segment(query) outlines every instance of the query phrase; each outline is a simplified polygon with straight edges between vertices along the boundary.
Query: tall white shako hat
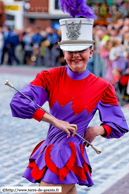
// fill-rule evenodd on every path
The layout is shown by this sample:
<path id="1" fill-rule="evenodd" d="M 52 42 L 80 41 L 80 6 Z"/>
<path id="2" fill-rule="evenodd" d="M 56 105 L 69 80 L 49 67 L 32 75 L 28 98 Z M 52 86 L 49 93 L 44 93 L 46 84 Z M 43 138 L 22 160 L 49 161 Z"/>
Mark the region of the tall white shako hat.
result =
<path id="1" fill-rule="evenodd" d="M 62 34 L 61 40 L 62 38 L 61 42 L 58 43 L 61 49 L 65 51 L 79 51 L 84 50 L 88 48 L 93 45 L 94 42 L 92 38 L 92 32 L 94 20 L 93 19 L 85 18 L 74 18 L 69 19 L 63 19 L 59 20 L 61 28 L 61 36 Z"/>
<path id="2" fill-rule="evenodd" d="M 84 0 L 59 0 L 60 6 L 62 10 L 67 12 L 74 18 L 65 19 L 61 19 L 59 20 L 61 28 L 61 42 L 58 43 L 58 44 L 62 50 L 67 51 L 79 51 L 84 50 L 92 46 L 94 43 L 92 36 L 92 32 L 94 20 L 97 17 L 95 16 L 93 11 L 90 7 L 86 5 L 86 1 Z"/>

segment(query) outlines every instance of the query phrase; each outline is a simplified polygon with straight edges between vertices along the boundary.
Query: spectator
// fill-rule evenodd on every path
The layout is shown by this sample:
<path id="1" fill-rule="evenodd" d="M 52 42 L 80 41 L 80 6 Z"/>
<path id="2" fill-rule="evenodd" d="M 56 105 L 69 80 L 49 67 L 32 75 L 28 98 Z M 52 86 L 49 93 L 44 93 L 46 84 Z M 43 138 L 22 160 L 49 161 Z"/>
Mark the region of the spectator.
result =
<path id="1" fill-rule="evenodd" d="M 0 65 L 1 63 L 2 56 L 3 48 L 3 37 L 2 28 L 0 28 Z"/>
<path id="2" fill-rule="evenodd" d="M 125 69 L 129 68 L 129 33 L 126 33 L 124 37 L 124 47 L 123 48 L 124 52 L 124 56 L 126 59 L 126 65 Z"/>
<path id="3" fill-rule="evenodd" d="M 109 53 L 112 47 L 112 42 L 111 37 L 105 44 L 104 46 L 103 44 L 103 46 L 100 53 L 101 58 L 104 59 L 102 58 L 106 59 L 106 68 L 105 79 L 110 82 L 111 82 L 113 78 L 112 69 L 113 71 L 112 62 L 109 58 Z"/>
<path id="4" fill-rule="evenodd" d="M 54 28 L 53 30 L 51 27 L 47 27 L 49 28 L 46 28 L 46 32 L 47 34 L 46 38 L 52 45 L 56 44 L 58 40 L 58 36 L 57 33 L 54 32 Z"/>
<path id="5" fill-rule="evenodd" d="M 45 61 L 44 63 L 45 59 L 46 49 L 50 44 L 50 42 L 46 40 L 45 40 L 41 42 L 40 55 L 41 65 L 45 65 Z"/>
<path id="6" fill-rule="evenodd" d="M 56 66 L 57 59 L 59 55 L 57 42 L 59 41 L 59 37 L 58 36 L 51 27 L 47 27 L 49 28 L 46 28 L 46 32 L 47 34 L 46 38 L 48 42 L 49 40 L 50 44 L 46 49 L 45 62 L 46 67 L 47 66 L 51 66 L 52 67 Z"/>
<path id="7" fill-rule="evenodd" d="M 32 42 L 33 46 L 36 45 L 40 46 L 40 44 L 42 40 L 42 35 L 40 33 L 40 27 L 38 27 L 37 26 L 36 31 L 32 38 Z"/>
<path id="8" fill-rule="evenodd" d="M 125 58 L 123 54 L 122 46 L 120 41 L 119 38 L 116 38 L 112 40 L 113 42 L 113 46 L 111 50 L 110 49 L 109 58 L 112 62 L 113 60 L 113 69 L 119 69 L 123 72 L 125 68 L 125 64 L 126 64 Z"/>
<path id="9" fill-rule="evenodd" d="M 122 73 L 120 70 L 121 69 L 113 69 L 112 74 L 113 74 L 113 78 L 111 82 L 110 83 L 115 87 L 118 81 L 120 80 Z"/>
<path id="10" fill-rule="evenodd" d="M 33 51 L 32 46 L 32 29 L 31 28 L 27 28 L 26 31 L 26 33 L 24 37 L 23 36 L 24 48 L 25 52 L 24 57 L 24 64 L 26 64 L 30 65 L 32 62 L 31 63 L 32 49 Z"/>
<path id="11" fill-rule="evenodd" d="M 19 46 L 20 41 L 19 43 L 19 34 L 17 30 L 15 28 L 14 31 L 11 32 L 10 37 L 10 48 L 8 49 L 9 55 L 9 62 L 8 60 L 9 65 L 12 65 L 14 61 L 15 62 L 18 64 L 20 63 L 19 59 L 16 57 L 15 53 L 15 49 L 18 44 Z"/>
<path id="12" fill-rule="evenodd" d="M 11 30 L 9 26 L 8 25 L 4 25 L 3 30 L 3 40 L 4 38 L 3 50 L 1 62 L 3 65 L 3 63 L 5 59 L 5 54 L 9 55 L 8 56 L 6 59 L 6 61 L 9 65 L 10 57 L 9 50 L 11 46 L 10 38 L 11 34 Z"/>
<path id="13" fill-rule="evenodd" d="M 23 38 L 25 34 L 25 33 L 24 29 L 20 29 L 18 32 L 19 36 L 19 43 L 16 47 L 16 55 L 18 58 L 21 64 L 25 63 L 24 62 L 24 53 L 25 55 L 24 49 L 24 45 Z"/>

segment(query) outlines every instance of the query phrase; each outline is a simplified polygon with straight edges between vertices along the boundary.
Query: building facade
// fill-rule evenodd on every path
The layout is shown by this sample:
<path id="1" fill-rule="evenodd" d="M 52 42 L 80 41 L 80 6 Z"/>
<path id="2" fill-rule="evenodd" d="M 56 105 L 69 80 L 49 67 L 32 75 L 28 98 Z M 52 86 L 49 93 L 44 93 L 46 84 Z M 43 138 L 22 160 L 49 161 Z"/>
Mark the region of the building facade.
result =
<path id="1" fill-rule="evenodd" d="M 50 26 L 54 23 L 56 23 L 60 19 L 66 17 L 66 16 L 69 17 L 69 15 L 68 14 L 64 14 L 60 9 L 58 3 L 59 0 L 1 0 L 4 4 L 4 8 L 6 15 L 6 22 L 4 22 L 13 28 L 19 29 L 23 28 L 30 27 L 34 30 L 36 26 L 41 27 L 42 31 L 46 29 L 46 27 Z"/>
<path id="2" fill-rule="evenodd" d="M 9 25 L 11 28 L 15 28 L 20 29 L 23 27 L 23 3 L 22 1 L 6 0 L 0 0 L 3 1 L 4 5 L 4 9 L 6 17 L 5 23 Z"/>
<path id="3" fill-rule="evenodd" d="M 46 29 L 46 27 L 50 26 L 55 23 L 59 21 L 59 19 L 66 17 L 66 16 L 69 17 L 69 15 L 68 14 L 64 14 L 60 9 L 58 3 L 59 0 L 30 0 L 26 2 L 30 4 L 30 8 L 25 10 L 24 14 L 24 18 L 26 18 L 26 26 L 31 26 L 33 28 L 37 26 L 40 26 L 42 30 Z"/>

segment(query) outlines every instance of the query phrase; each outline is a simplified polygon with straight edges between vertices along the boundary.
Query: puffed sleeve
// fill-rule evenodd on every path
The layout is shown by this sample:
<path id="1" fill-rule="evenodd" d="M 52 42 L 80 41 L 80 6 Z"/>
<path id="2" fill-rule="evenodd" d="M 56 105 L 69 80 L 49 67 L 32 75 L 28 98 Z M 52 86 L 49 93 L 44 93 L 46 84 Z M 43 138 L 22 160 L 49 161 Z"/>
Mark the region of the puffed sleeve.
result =
<path id="1" fill-rule="evenodd" d="M 102 122 L 101 124 L 105 129 L 107 133 L 107 135 L 105 136 L 107 139 L 112 138 L 119 138 L 124 135 L 124 134 L 128 132 L 128 127 L 123 113 L 120 106 L 119 105 L 116 97 L 114 88 L 109 84 L 106 89 L 103 93 L 103 94 L 98 104 L 98 108 L 100 117 L 100 119 Z"/>
<path id="2" fill-rule="evenodd" d="M 21 91 L 23 93 L 34 101 L 34 102 L 31 101 L 18 92 L 16 93 L 12 99 L 10 104 L 12 113 L 13 116 L 16 117 L 25 119 L 29 119 L 33 118 L 39 121 L 40 121 L 45 113 L 45 112 L 38 107 L 37 104 L 41 106 L 48 100 L 51 86 L 51 77 L 49 71 L 41 71 L 41 73 L 38 73 L 35 79 L 29 84 L 24 87 Z"/>

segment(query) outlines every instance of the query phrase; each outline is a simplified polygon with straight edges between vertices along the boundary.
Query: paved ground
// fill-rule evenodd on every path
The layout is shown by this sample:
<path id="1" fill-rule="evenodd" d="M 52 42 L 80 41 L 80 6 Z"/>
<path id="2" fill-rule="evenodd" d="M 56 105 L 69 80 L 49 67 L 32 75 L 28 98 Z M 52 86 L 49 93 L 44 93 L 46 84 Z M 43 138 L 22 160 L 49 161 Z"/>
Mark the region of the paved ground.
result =
<path id="1" fill-rule="evenodd" d="M 102 194 L 129 194 L 129 175 L 128 173 L 125 177 L 120 180 L 110 188 Z"/>
<path id="2" fill-rule="evenodd" d="M 30 71 L 30 67 L 20 67 L 22 68 L 11 67 L 11 70 L 5 66 L 0 67 L 0 128 L 0 168 L 2 172 L 0 175 L 0 187 L 5 186 L 36 186 L 25 179 L 21 177 L 28 163 L 28 159 L 31 152 L 37 143 L 46 137 L 48 126 L 48 124 L 43 122 L 39 123 L 34 120 L 25 120 L 14 118 L 11 115 L 9 104 L 11 99 L 15 92 L 14 90 L 4 85 L 4 81 L 7 79 L 16 87 L 19 89 L 30 82 L 34 78 L 36 73 L 40 71 L 41 68 L 34 68 Z M 102 147 L 103 151 L 101 155 L 97 155 L 93 149 L 89 147 L 87 150 L 89 157 L 93 170 L 92 176 L 95 185 L 91 188 L 87 188 L 84 186 L 77 186 L 78 192 L 80 194 L 119 194 L 118 189 L 124 191 L 122 194 L 127 194 L 129 190 L 127 187 L 129 184 L 129 133 L 119 139 L 115 139 L 107 140 L 101 137 L 96 138 L 94 144 L 99 147 Z M 100 121 L 97 113 L 90 125 L 99 125 Z M 123 111 L 129 126 L 129 109 L 122 108 Z M 115 191 L 110 187 L 118 181 L 117 185 L 118 186 L 114 185 Z M 126 176 L 127 178 L 122 179 L 119 184 L 118 180 Z M 48 109 L 48 105 L 46 103 L 44 108 Z M 110 188 L 106 193 L 105 191 Z"/>

